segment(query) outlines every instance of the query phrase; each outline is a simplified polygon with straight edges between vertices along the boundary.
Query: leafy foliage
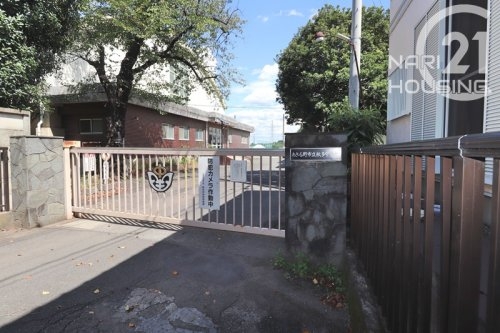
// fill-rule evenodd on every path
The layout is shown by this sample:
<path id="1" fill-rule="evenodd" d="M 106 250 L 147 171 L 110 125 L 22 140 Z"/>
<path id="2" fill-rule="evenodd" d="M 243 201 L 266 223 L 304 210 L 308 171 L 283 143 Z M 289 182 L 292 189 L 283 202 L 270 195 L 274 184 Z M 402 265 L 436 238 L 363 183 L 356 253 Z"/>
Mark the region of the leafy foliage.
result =
<path id="1" fill-rule="evenodd" d="M 229 65 L 232 55 L 230 51 L 231 41 L 230 37 L 240 32 L 242 21 L 237 14 L 237 10 L 230 8 L 231 0 L 174 0 L 168 1 L 146 0 L 124 0 L 92 1 L 88 0 L 82 12 L 82 17 L 77 41 L 74 45 L 71 54 L 84 61 L 94 68 L 99 82 L 107 96 L 107 145 L 113 145 L 117 138 L 125 137 L 124 125 L 128 102 L 133 91 L 138 94 L 142 92 L 148 98 L 155 96 L 163 100 L 167 100 L 184 103 L 194 87 L 193 81 L 197 81 L 209 94 L 222 101 L 228 93 L 230 81 L 238 81 L 236 73 Z M 173 81 L 165 80 L 166 75 L 175 77 Z"/>
<path id="2" fill-rule="evenodd" d="M 349 148 L 360 147 L 382 143 L 382 136 L 385 132 L 386 126 L 386 121 L 382 118 L 379 109 L 369 108 L 354 110 L 346 99 L 342 102 L 336 102 L 329 106 L 319 106 L 327 114 L 328 124 L 327 130 L 331 132 L 344 133 L 348 135 Z"/>
<path id="3" fill-rule="evenodd" d="M 0 10 L 0 106 L 24 108 L 29 104 L 31 96 L 36 95 L 36 86 L 30 80 L 30 73 L 33 72 L 36 66 L 36 53 L 34 48 L 26 45 L 26 39 L 22 32 L 23 21 L 21 16 L 10 17 L 6 16 L 4 11 Z"/>
<path id="4" fill-rule="evenodd" d="M 78 18 L 77 0 L 32 1 L 26 0 L 5 0 L 0 3 L 0 106 L 37 110 L 43 98 L 43 89 L 40 85 L 43 76 L 53 70 L 57 64 L 56 54 L 62 52 L 70 42 L 71 32 Z"/>
<path id="5" fill-rule="evenodd" d="M 351 19 L 351 10 L 325 5 L 312 20 L 299 30 L 286 49 L 279 54 L 277 60 L 279 67 L 279 72 L 276 87 L 279 96 L 277 100 L 283 105 L 288 115 L 288 123 L 301 123 L 304 130 L 317 131 L 324 131 L 332 128 L 329 112 L 329 106 L 335 103 L 341 103 L 348 94 L 350 57 L 350 45 L 336 36 L 340 33 L 345 34 L 350 31 Z M 361 49 L 360 98 L 360 109 L 380 110 L 380 119 L 385 119 L 387 84 L 387 71 L 389 12 L 379 7 L 363 7 L 363 24 Z M 315 42 L 315 33 L 322 31 L 326 38 L 321 42 Z"/>

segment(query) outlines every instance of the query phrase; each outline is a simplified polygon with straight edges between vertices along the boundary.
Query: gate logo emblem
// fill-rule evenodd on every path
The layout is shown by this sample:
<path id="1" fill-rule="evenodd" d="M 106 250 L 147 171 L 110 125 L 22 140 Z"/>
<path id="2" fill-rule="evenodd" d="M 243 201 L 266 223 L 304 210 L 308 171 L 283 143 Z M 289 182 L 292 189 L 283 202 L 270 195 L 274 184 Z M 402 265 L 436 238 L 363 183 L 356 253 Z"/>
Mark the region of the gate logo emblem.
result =
<path id="1" fill-rule="evenodd" d="M 171 186 L 173 180 L 174 172 L 167 172 L 166 168 L 162 166 L 157 166 L 151 171 L 146 171 L 148 181 L 150 185 L 155 191 L 160 192 L 164 192 L 168 190 Z"/>

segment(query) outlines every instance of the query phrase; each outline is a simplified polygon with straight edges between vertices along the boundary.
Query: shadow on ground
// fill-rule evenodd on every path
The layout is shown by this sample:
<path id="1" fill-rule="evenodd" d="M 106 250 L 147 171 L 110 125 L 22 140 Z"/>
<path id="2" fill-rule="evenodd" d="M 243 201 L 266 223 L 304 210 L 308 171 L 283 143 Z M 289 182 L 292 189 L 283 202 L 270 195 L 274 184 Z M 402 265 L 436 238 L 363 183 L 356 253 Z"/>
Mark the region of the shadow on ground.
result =
<path id="1" fill-rule="evenodd" d="M 256 190 L 254 191 L 247 190 L 221 205 L 219 210 L 211 211 L 203 216 L 200 220 L 205 221 L 248 226 L 284 230 L 284 207 L 285 191 L 269 191 L 265 190 L 261 191 Z"/>
<path id="2" fill-rule="evenodd" d="M 0 242 L 0 263 L 11 267 L 9 274 L 4 273 L 0 279 L 0 290 L 4 295 L 3 300 L 12 311 L 21 311 L 22 315 L 4 321 L 0 332 L 220 332 L 348 332 L 349 320 L 346 309 L 335 310 L 320 302 L 320 293 L 311 286 L 296 284 L 285 279 L 283 273 L 273 269 L 271 261 L 276 254 L 285 250 L 284 239 L 227 232 L 183 227 L 132 220 L 102 217 L 103 221 L 75 220 L 42 229 L 30 230 L 14 238 Z M 45 296 L 28 294 L 50 289 L 54 295 L 57 288 L 65 291 L 46 302 L 38 301 Z M 119 253 L 126 253 L 120 262 L 117 258 Z M 28 273 L 31 277 L 29 284 L 24 278 Z M 95 263 L 91 266 L 86 264 L 91 260 Z M 24 251 L 21 256 L 15 256 L 20 251 Z"/>

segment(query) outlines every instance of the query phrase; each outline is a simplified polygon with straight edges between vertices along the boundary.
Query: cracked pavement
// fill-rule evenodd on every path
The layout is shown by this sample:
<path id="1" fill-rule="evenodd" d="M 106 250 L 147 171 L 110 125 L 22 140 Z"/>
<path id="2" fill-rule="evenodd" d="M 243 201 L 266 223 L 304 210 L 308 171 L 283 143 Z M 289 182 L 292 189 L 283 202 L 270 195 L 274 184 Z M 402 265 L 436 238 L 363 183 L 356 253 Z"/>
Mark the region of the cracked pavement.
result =
<path id="1" fill-rule="evenodd" d="M 111 218 L 106 221 L 76 219 L 38 229 L 0 231 L 0 302 L 0 332 L 170 332 L 174 333 L 205 332 L 348 332 L 349 320 L 347 309 L 335 310 L 321 303 L 320 294 L 314 287 L 286 280 L 282 272 L 273 269 L 271 261 L 280 252 L 286 252 L 284 239 L 120 219 Z"/>

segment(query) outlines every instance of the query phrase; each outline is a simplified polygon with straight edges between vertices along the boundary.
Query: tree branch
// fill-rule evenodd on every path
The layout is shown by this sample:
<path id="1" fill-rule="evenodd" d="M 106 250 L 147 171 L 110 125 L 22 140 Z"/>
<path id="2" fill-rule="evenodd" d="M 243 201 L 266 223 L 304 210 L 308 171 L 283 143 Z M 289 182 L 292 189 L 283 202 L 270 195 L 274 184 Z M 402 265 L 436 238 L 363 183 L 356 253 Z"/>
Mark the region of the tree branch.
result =
<path id="1" fill-rule="evenodd" d="M 160 52 L 157 56 L 162 59 L 167 59 L 169 58 L 169 54 L 179 40 L 190 31 L 194 29 L 194 25 L 190 25 L 171 40 L 168 44 L 165 50 Z M 158 61 L 153 59 L 149 59 L 141 65 L 137 67 L 133 70 L 134 75 L 139 74 L 143 72 L 158 62 Z"/>
<path id="2" fill-rule="evenodd" d="M 188 67 L 190 68 L 191 72 L 195 75 L 196 79 L 200 82 L 202 82 L 206 80 L 215 79 L 219 76 L 215 75 L 211 76 L 200 76 L 197 69 L 195 65 L 185 59 L 185 58 L 177 56 L 171 56 L 170 59 L 176 60 L 184 64 Z"/>

